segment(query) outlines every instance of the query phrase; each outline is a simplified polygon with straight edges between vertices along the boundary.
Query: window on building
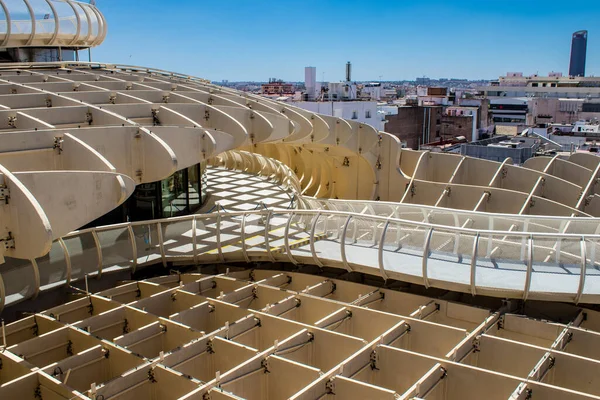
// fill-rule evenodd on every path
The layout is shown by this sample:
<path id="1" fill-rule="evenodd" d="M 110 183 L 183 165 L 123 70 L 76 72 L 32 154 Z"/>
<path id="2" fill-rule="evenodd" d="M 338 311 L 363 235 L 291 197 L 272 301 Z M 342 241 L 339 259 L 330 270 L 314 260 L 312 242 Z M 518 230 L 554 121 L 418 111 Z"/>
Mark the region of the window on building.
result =
<path id="1" fill-rule="evenodd" d="M 192 211 L 198 208 L 203 203 L 202 199 L 201 186 L 201 178 L 200 165 L 198 164 L 188 168 L 188 202 L 189 206 Z"/>
<path id="2" fill-rule="evenodd" d="M 532 83 L 532 87 L 538 87 L 538 83 Z"/>
<path id="3" fill-rule="evenodd" d="M 365 118 L 371 118 L 371 112 L 370 110 L 366 110 L 365 113 Z"/>
<path id="4" fill-rule="evenodd" d="M 187 193 L 185 185 L 185 180 L 184 169 L 176 172 L 171 176 L 161 182 L 162 198 L 163 216 L 170 217 L 180 215 L 188 211 L 187 198 Z"/>
<path id="5" fill-rule="evenodd" d="M 352 114 L 352 119 L 358 119 L 358 113 L 357 111 L 353 111 Z"/>
<path id="6" fill-rule="evenodd" d="M 600 113 L 600 103 L 584 103 L 582 106 L 582 112 L 589 112 Z"/>

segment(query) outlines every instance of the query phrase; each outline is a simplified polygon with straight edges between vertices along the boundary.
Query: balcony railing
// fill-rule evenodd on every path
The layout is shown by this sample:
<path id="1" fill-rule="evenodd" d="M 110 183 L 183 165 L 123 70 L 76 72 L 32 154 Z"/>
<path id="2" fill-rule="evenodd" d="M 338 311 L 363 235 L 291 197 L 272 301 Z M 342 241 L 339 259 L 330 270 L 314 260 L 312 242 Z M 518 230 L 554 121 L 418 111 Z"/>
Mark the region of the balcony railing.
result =
<path id="1" fill-rule="evenodd" d="M 161 263 L 166 267 L 171 263 L 186 265 L 235 262 L 285 262 L 336 267 L 417 284 L 480 295 L 514 298 L 593 303 L 600 303 L 600 264 L 596 257 L 600 234 L 583 235 L 472 229 L 390 217 L 324 210 L 262 210 L 247 212 L 201 214 L 161 220 L 120 224 L 74 232 L 55 242 L 49 255 L 39 259 L 13 264 L 9 262 L 1 274 L 0 299 L 2 307 L 35 297 L 40 293 L 82 279 L 86 276 L 101 278 L 103 274 L 127 270 L 133 272 L 145 266 Z"/>

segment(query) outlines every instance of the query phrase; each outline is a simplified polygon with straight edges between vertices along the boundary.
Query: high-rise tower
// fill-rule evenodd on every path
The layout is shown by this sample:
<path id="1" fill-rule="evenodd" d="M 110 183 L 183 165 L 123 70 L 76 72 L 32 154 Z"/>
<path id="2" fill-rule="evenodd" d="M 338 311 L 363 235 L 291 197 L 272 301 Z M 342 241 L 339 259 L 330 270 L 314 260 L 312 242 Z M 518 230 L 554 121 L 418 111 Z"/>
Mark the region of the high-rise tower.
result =
<path id="1" fill-rule="evenodd" d="M 586 30 L 578 31 L 573 33 L 572 42 L 570 63 L 569 72 L 569 76 L 585 76 L 586 53 L 587 43 L 587 37 L 588 33 Z"/>
<path id="2" fill-rule="evenodd" d="M 305 84 L 306 90 L 307 100 L 311 101 L 315 99 L 316 93 L 316 67 L 305 67 Z"/>

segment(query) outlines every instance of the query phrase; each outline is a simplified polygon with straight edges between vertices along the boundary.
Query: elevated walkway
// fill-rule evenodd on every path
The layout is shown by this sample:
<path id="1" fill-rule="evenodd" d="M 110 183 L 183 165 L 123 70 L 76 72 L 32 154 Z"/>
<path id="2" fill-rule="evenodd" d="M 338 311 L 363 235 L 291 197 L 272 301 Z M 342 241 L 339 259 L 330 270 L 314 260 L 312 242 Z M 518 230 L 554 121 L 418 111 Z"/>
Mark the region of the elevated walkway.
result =
<path id="1" fill-rule="evenodd" d="M 240 158 L 246 163 L 228 165 L 233 170 L 211 167 L 213 199 L 226 203 L 227 207 L 212 205 L 209 213 L 151 221 L 129 223 L 74 232 L 54 242 L 50 253 L 45 257 L 30 261 L 10 259 L 0 275 L 0 305 L 5 306 L 35 297 L 40 293 L 88 276 L 100 277 L 106 273 L 140 268 L 159 263 L 194 264 L 242 262 L 277 262 L 334 267 L 441 289 L 492 297 L 600 304 L 599 227 L 595 219 L 507 215 L 455 210 L 408 204 L 335 200 L 318 200 L 301 194 L 294 174 L 282 164 L 265 158 L 251 157 L 247 153 Z M 242 191 L 256 201 L 241 196 Z"/>
<path id="2" fill-rule="evenodd" d="M 88 275 L 96 276 L 125 269 L 133 270 L 158 263 L 167 267 L 168 263 L 189 264 L 241 262 L 285 262 L 340 268 L 432 287 L 486 296 L 582 303 L 600 303 L 600 272 L 597 259 L 599 235 L 583 235 L 474 230 L 356 213 L 307 210 L 270 210 L 264 210 L 194 215 L 164 220 L 130 223 L 75 232 L 55 242 L 50 254 L 42 259 L 18 262 L 3 271 L 0 291 L 3 306 L 37 296 L 40 290 L 48 290 Z"/>

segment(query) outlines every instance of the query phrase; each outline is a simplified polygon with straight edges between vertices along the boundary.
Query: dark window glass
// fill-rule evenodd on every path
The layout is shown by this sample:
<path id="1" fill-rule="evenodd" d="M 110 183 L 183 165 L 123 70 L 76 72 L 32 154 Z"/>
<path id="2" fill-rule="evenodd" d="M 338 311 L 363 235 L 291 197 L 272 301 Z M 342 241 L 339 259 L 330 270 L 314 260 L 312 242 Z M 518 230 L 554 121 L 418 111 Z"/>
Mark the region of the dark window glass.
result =
<path id="1" fill-rule="evenodd" d="M 582 107 L 582 112 L 600 112 L 600 103 L 584 103 Z"/>
<path id="2" fill-rule="evenodd" d="M 146 183 L 137 186 L 132 198 L 131 202 L 133 206 L 131 209 L 131 220 L 136 221 L 160 218 L 161 214 L 160 204 L 158 204 L 157 192 L 158 182 L 154 182 L 152 183 Z"/>
<path id="3" fill-rule="evenodd" d="M 527 104 L 520 105 L 518 104 L 491 104 L 489 109 L 496 110 L 511 110 L 522 111 L 526 111 L 529 109 L 528 108 Z"/>
<path id="4" fill-rule="evenodd" d="M 200 165 L 195 165 L 188 168 L 188 190 L 189 206 L 191 211 L 194 211 L 200 207 L 202 203 L 201 192 L 201 186 Z"/>
<path id="5" fill-rule="evenodd" d="M 187 193 L 185 185 L 185 170 L 181 170 L 176 172 L 171 176 L 161 182 L 162 205 L 163 213 L 163 217 L 169 217 L 179 215 L 188 212 L 187 201 Z"/>

